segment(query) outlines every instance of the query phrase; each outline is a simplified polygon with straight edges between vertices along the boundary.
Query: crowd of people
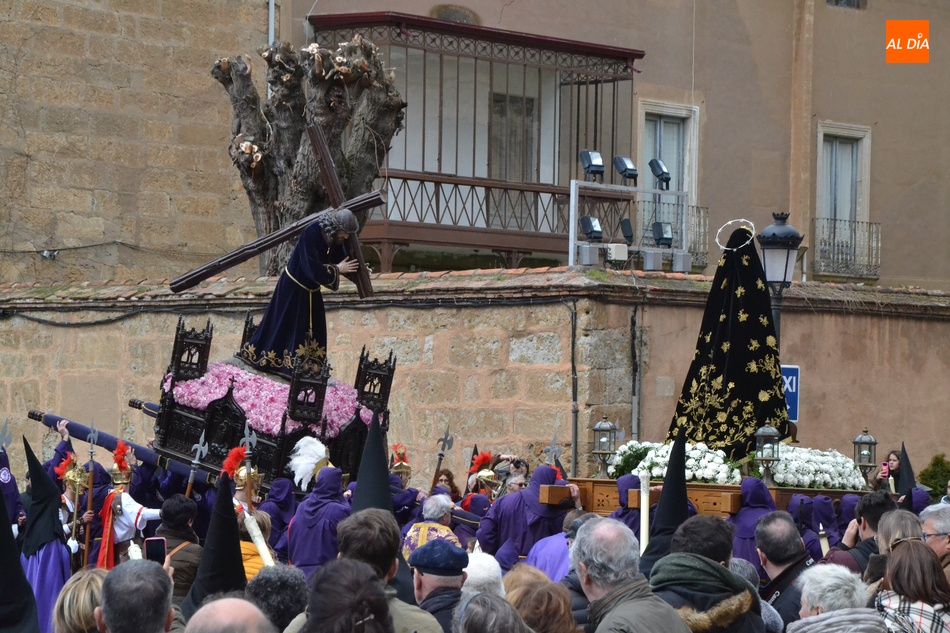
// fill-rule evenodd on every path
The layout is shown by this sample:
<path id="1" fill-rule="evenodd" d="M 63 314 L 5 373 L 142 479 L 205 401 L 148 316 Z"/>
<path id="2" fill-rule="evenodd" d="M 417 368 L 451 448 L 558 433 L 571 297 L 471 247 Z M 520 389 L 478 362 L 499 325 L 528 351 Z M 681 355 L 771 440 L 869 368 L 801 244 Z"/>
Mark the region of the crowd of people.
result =
<path id="1" fill-rule="evenodd" d="M 275 479 L 264 499 L 257 499 L 255 472 L 243 466 L 221 476 L 216 487 L 188 486 L 172 474 L 134 463 L 133 456 L 119 451 L 111 470 L 93 462 L 79 468 L 66 429 L 60 427 L 61 441 L 52 460 L 41 465 L 27 443 L 28 487 L 21 500 L 4 477 L 4 525 L 0 530 L 0 553 L 7 590 L 0 592 L 0 630 L 56 633 L 262 632 L 575 633 L 582 631 L 832 633 L 840 631 L 950 632 L 950 502 L 902 510 L 887 489 L 846 496 L 836 503 L 826 496 L 797 495 L 781 510 L 761 480 L 746 477 L 741 484 L 742 508 L 728 519 L 697 513 L 686 497 L 685 475 L 677 476 L 675 448 L 659 502 L 650 508 L 650 535 L 641 555 L 640 512 L 629 492 L 640 487 L 635 475 L 617 479 L 620 506 L 609 518 L 584 511 L 577 487 L 567 482 L 557 464 L 534 466 L 514 455 L 477 454 L 465 479 L 441 468 L 424 490 L 409 487 L 409 469 L 362 468 L 357 482 L 346 485 L 342 471 L 326 463 L 316 470 L 306 493 L 298 501 L 293 480 Z M 138 544 L 143 537 L 162 541 L 161 560 L 149 560 Z M 544 503 L 541 486 L 567 486 L 560 503 Z M 384 490 L 382 507 L 365 507 L 368 490 Z"/>

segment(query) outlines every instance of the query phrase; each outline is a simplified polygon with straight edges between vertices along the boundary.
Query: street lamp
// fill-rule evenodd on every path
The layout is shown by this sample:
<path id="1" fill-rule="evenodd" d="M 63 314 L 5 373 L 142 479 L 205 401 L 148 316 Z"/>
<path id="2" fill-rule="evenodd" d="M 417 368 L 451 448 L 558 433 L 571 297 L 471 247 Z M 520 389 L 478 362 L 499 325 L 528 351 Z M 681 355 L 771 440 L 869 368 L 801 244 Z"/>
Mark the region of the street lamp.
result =
<path id="1" fill-rule="evenodd" d="M 780 343 L 780 322 L 783 290 L 791 285 L 799 247 L 804 237 L 793 227 L 787 223 L 789 213 L 773 213 L 774 223 L 766 227 L 757 237 L 762 253 L 762 261 L 765 278 L 772 296 L 772 311 L 777 343 Z"/>
<path id="2" fill-rule="evenodd" d="M 875 438 L 869 434 L 867 426 L 863 428 L 862 434 L 858 435 L 853 441 L 854 451 L 854 460 L 866 480 L 871 470 L 876 467 L 876 450 L 877 442 Z"/>
<path id="3" fill-rule="evenodd" d="M 766 485 L 770 487 L 774 486 L 774 482 L 772 478 L 771 468 L 774 463 L 780 460 L 781 434 L 768 423 L 758 429 L 754 434 L 756 442 L 755 459 L 760 468 L 761 478 Z"/>
<path id="4" fill-rule="evenodd" d="M 600 421 L 595 424 L 593 428 L 594 440 L 594 448 L 593 452 L 600 462 L 600 472 L 599 477 L 608 479 L 607 464 L 616 451 L 616 441 L 618 426 L 610 422 L 605 414 Z"/>

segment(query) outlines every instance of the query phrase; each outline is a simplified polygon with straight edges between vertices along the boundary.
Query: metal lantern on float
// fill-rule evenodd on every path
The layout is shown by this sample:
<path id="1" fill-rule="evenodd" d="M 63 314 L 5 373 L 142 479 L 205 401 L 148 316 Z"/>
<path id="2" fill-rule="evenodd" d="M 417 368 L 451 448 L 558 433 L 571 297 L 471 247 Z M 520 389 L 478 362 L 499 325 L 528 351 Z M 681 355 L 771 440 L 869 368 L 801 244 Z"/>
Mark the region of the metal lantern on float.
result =
<path id="1" fill-rule="evenodd" d="M 866 479 L 877 463 L 876 452 L 877 440 L 870 434 L 865 426 L 862 433 L 853 440 L 854 452 L 854 461 Z"/>
<path id="2" fill-rule="evenodd" d="M 618 428 L 616 424 L 610 422 L 605 414 L 601 420 L 596 423 L 593 428 L 594 440 L 594 447 L 593 452 L 600 462 L 600 478 L 608 478 L 607 466 L 608 460 L 613 456 L 616 451 L 616 441 Z"/>
<path id="3" fill-rule="evenodd" d="M 759 467 L 762 475 L 761 479 L 768 486 L 774 486 L 771 470 L 773 464 L 780 460 L 781 442 L 780 444 L 781 436 L 779 432 L 768 423 L 758 429 L 754 434 L 756 441 L 755 460 Z"/>

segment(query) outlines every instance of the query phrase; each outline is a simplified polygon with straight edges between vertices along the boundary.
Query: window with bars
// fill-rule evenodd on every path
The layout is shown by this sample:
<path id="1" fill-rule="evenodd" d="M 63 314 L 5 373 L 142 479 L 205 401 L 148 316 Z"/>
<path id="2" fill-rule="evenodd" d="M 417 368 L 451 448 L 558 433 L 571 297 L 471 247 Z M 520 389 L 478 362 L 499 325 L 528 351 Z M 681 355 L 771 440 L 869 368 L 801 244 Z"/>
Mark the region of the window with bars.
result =
<path id="1" fill-rule="evenodd" d="M 838 7 L 856 9 L 865 9 L 867 0 L 826 0 L 827 5 Z"/>

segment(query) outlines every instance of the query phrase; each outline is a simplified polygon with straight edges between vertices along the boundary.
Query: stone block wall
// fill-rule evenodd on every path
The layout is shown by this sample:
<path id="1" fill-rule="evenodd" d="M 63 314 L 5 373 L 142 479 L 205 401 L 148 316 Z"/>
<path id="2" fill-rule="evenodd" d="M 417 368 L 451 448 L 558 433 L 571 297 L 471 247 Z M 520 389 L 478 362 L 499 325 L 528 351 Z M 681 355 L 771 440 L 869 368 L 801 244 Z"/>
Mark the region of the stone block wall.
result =
<path id="1" fill-rule="evenodd" d="M 245 197 L 228 156 L 230 108 L 226 94 L 208 72 L 217 58 L 253 52 L 267 40 L 267 3 L 242 0 L 115 0 L 106 4 L 70 0 L 6 0 L 0 8 L 0 219 L 5 227 L 0 240 L 0 281 L 134 279 L 171 277 L 218 255 L 222 244 L 240 244 L 256 237 Z M 59 251 L 55 260 L 41 257 L 42 250 Z M 256 261 L 243 269 L 256 272 Z"/>
<path id="2" fill-rule="evenodd" d="M 596 275 L 580 270 L 521 270 L 375 276 L 375 297 L 360 301 L 348 283 L 340 292 L 326 294 L 330 362 L 336 379 L 352 384 L 363 345 L 375 357 L 398 356 L 392 395 L 390 442 L 404 442 L 416 473 L 412 484 L 426 487 L 435 465 L 438 439 L 448 427 L 456 441 L 444 464 L 458 474 L 466 470 L 474 443 L 482 450 L 520 453 L 537 466 L 554 436 L 563 447 L 562 461 L 570 472 L 574 423 L 573 376 L 577 376 L 577 474 L 584 477 L 597 473 L 589 428 L 603 416 L 619 423 L 626 436 L 660 442 L 665 436 L 693 353 L 709 283 L 705 278 L 643 273 Z M 31 409 L 45 410 L 141 443 L 150 435 L 151 419 L 126 405 L 130 397 L 155 402 L 170 358 L 177 316 L 184 313 L 187 326 L 201 328 L 210 317 L 215 329 L 211 360 L 225 359 L 237 349 L 246 311 L 264 309 L 275 280 L 210 280 L 183 297 L 158 284 L 52 286 L 0 285 L 0 426 L 7 421 L 15 440 L 10 449 L 15 474 L 22 474 L 21 432 L 50 453 L 57 440 L 25 415 Z M 851 441 L 867 424 L 883 452 L 905 441 L 918 470 L 938 451 L 950 399 L 944 386 L 950 366 L 947 343 L 950 338 L 950 295 L 809 284 L 787 291 L 782 334 L 783 363 L 802 366 L 799 438 L 804 446 L 852 453 Z"/>

